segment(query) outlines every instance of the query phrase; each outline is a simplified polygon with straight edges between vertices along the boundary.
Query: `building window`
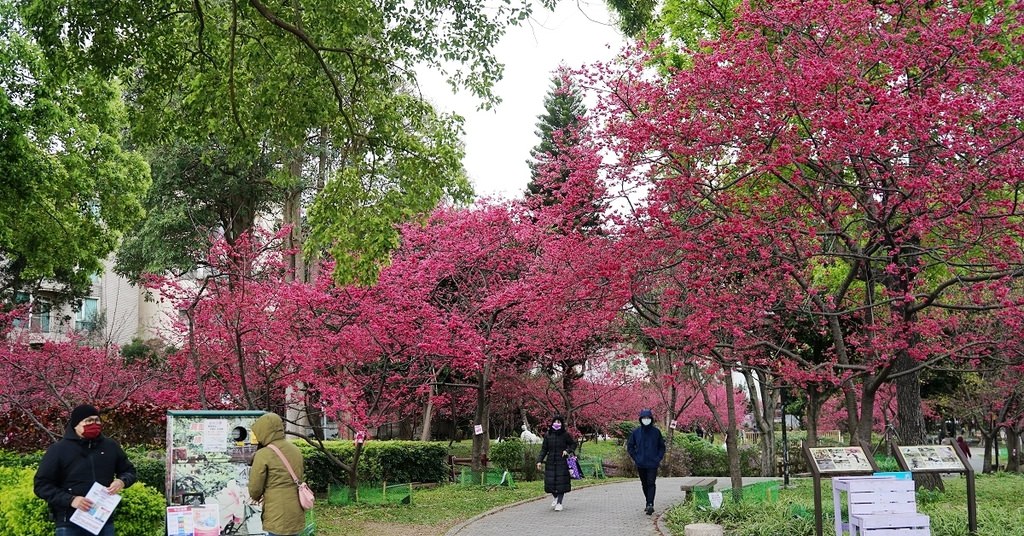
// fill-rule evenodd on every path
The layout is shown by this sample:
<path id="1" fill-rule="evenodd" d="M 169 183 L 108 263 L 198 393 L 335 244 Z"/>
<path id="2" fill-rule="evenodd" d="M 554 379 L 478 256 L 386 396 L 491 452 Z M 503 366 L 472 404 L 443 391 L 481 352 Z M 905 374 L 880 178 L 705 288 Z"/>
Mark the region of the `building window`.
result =
<path id="1" fill-rule="evenodd" d="M 27 324 L 30 331 L 47 333 L 51 331 L 51 305 L 48 300 L 37 298 L 28 293 L 20 292 L 15 293 L 15 303 L 20 306 L 29 304 L 30 310 L 27 320 Z M 25 318 L 16 318 L 13 322 L 14 327 L 24 328 L 26 325 Z"/>
<path id="2" fill-rule="evenodd" d="M 17 306 L 21 306 L 30 302 L 31 298 L 29 294 L 22 292 L 16 292 L 14 297 L 14 301 Z M 15 318 L 13 322 L 14 327 L 20 328 L 24 327 L 25 322 L 23 318 Z"/>
<path id="3" fill-rule="evenodd" d="M 82 300 L 81 305 L 76 314 L 75 329 L 78 331 L 90 331 L 95 329 L 99 314 L 99 300 L 96 298 L 86 298 Z"/>
<path id="4" fill-rule="evenodd" d="M 33 300 L 32 312 L 30 322 L 30 330 L 34 332 L 50 333 L 51 329 L 51 305 L 48 301 L 40 299 Z"/>

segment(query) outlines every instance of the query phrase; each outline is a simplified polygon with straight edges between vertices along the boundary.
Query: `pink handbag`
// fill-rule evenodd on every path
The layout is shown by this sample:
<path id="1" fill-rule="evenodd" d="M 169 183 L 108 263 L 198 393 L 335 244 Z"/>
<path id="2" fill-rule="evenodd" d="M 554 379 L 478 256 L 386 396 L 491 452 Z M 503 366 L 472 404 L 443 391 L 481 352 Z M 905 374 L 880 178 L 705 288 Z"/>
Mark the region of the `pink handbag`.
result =
<path id="1" fill-rule="evenodd" d="M 298 494 L 299 502 L 304 511 L 312 509 L 315 503 L 315 497 L 314 493 L 305 482 L 300 482 L 290 464 L 279 448 L 273 445 L 266 445 L 277 454 L 287 469 L 292 479 L 295 483 L 298 489 Z"/>

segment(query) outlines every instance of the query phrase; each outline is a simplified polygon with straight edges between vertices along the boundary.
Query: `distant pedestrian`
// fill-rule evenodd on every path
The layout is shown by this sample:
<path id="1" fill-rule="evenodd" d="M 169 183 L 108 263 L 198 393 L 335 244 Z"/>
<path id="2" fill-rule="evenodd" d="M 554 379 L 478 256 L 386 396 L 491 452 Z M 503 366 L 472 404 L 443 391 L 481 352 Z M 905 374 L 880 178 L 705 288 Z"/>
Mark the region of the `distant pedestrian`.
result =
<path id="1" fill-rule="evenodd" d="M 569 456 L 574 454 L 577 444 L 575 440 L 566 428 L 564 418 L 560 415 L 555 415 L 552 419 L 548 432 L 544 436 L 537 460 L 537 467 L 539 471 L 544 463 L 544 482 L 545 492 L 553 496 L 552 507 L 555 511 L 562 511 L 564 494 L 571 491 L 571 480 L 567 460 Z"/>
<path id="2" fill-rule="evenodd" d="M 656 479 L 658 470 L 666 449 L 664 439 L 660 430 L 653 423 L 653 412 L 649 409 L 643 409 L 639 416 L 641 426 L 633 430 L 627 441 L 627 451 L 637 467 L 646 503 L 644 511 L 648 515 L 653 514 L 656 488 Z"/>
<path id="3" fill-rule="evenodd" d="M 956 441 L 957 444 L 967 457 L 970 458 L 972 454 L 969 446 L 965 440 L 962 435 L 961 436 L 957 436 Z"/>

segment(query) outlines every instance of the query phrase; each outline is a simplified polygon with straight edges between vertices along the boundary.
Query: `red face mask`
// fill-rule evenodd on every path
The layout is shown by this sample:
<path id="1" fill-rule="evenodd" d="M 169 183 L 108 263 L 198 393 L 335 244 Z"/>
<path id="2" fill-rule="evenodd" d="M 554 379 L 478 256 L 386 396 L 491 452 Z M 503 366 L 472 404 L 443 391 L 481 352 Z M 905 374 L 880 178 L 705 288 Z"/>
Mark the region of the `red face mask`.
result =
<path id="1" fill-rule="evenodd" d="M 90 440 L 97 438 L 101 433 L 102 429 L 102 425 L 99 423 L 92 423 L 84 425 L 83 429 L 82 438 Z"/>

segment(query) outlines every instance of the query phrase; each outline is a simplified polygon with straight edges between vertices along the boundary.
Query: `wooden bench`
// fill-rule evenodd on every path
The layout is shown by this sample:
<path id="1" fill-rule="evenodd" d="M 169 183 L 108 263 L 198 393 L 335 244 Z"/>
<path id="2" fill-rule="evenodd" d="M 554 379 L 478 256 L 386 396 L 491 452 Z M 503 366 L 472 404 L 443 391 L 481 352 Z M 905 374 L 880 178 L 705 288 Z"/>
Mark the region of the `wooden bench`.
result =
<path id="1" fill-rule="evenodd" d="M 716 478 L 697 477 L 689 479 L 680 486 L 680 490 L 686 492 L 684 499 L 686 501 L 695 496 L 694 492 L 698 490 L 704 491 L 706 493 L 714 492 L 714 486 L 718 483 Z"/>
<path id="2" fill-rule="evenodd" d="M 905 479 L 880 478 L 860 478 L 847 480 L 841 487 L 848 492 L 849 532 L 852 536 L 878 536 L 887 535 L 914 536 L 930 536 L 930 517 L 917 512 L 914 480 Z M 842 534 L 845 526 L 836 532 Z"/>
<path id="3" fill-rule="evenodd" d="M 473 461 L 473 457 L 457 457 L 449 454 L 448 458 L 448 462 L 450 473 L 450 481 L 454 482 L 458 482 L 458 475 L 457 466 L 471 466 Z M 485 453 L 481 455 L 481 465 L 486 468 L 489 462 L 487 455 Z"/>

